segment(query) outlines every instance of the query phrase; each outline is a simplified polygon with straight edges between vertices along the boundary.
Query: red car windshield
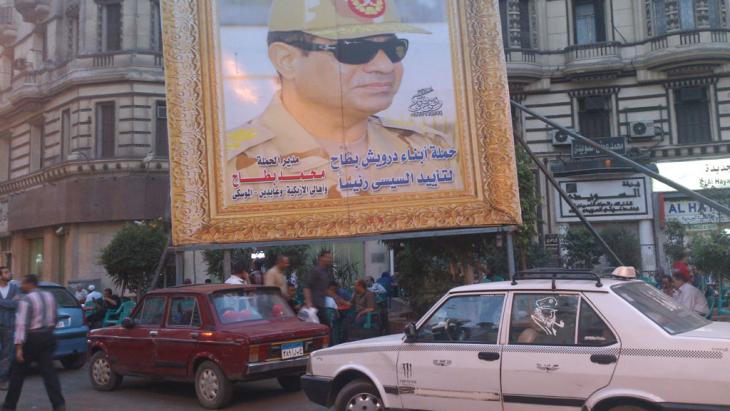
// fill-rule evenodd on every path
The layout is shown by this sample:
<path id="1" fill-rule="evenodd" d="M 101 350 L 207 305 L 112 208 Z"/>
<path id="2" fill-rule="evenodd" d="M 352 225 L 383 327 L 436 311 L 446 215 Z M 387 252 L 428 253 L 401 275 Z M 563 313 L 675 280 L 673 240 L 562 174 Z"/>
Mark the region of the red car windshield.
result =
<path id="1" fill-rule="evenodd" d="M 251 321 L 290 318 L 295 316 L 292 310 L 282 296 L 275 290 L 232 290 L 230 291 L 224 291 L 213 294 L 212 299 L 217 314 L 220 321 L 225 324 Z"/>

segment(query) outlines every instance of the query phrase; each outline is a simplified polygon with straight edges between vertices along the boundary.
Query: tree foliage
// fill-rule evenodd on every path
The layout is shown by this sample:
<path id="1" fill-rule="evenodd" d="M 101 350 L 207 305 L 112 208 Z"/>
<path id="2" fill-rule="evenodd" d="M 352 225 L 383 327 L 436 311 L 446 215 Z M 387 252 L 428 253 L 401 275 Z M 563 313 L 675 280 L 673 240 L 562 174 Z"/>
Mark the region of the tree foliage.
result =
<path id="1" fill-rule="evenodd" d="M 604 240 L 614 252 L 624 265 L 635 267 L 637 270 L 641 270 L 641 248 L 639 239 L 633 232 L 623 227 L 617 226 L 611 226 L 602 230 L 600 234 Z M 616 263 L 608 253 L 603 253 L 606 258 L 612 265 Z"/>
<path id="2" fill-rule="evenodd" d="M 715 231 L 708 235 L 698 235 L 693 237 L 690 246 L 690 254 L 692 262 L 701 273 L 710 274 L 730 279 L 730 235 L 723 231 Z"/>
<path id="3" fill-rule="evenodd" d="M 582 227 L 574 227 L 567 232 L 564 239 L 566 252 L 567 263 L 569 267 L 573 268 L 588 269 L 592 269 L 594 265 L 598 264 L 603 253 L 603 249 L 601 245 L 589 231 Z"/>
<path id="4" fill-rule="evenodd" d="M 670 260 L 672 262 L 680 260 L 685 251 L 685 246 L 686 228 L 682 223 L 675 221 L 670 221 L 666 223 L 665 233 L 666 239 L 664 243 L 664 250 L 666 255 Z"/>
<path id="5" fill-rule="evenodd" d="M 123 290 L 128 289 L 139 296 L 143 295 L 150 287 L 154 278 L 155 269 L 167 244 L 167 238 L 163 226 L 160 222 L 154 221 L 146 223 L 130 223 L 125 225 L 116 234 L 112 240 L 102 251 L 100 261 L 115 285 Z"/>

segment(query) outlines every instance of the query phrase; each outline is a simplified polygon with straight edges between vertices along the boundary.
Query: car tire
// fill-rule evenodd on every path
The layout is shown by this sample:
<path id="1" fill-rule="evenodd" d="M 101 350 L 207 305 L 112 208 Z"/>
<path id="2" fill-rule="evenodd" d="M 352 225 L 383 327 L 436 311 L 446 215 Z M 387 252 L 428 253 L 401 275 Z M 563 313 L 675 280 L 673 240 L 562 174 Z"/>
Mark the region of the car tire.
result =
<path id="1" fill-rule="evenodd" d="M 337 395 L 334 411 L 345 411 L 355 409 L 364 409 L 381 411 L 385 409 L 384 404 L 375 386 L 366 380 L 358 379 L 351 382 L 344 386 Z"/>
<path id="2" fill-rule="evenodd" d="M 284 391 L 291 392 L 296 392 L 301 390 L 301 377 L 298 375 L 291 375 L 287 376 L 281 376 L 277 377 L 278 382 Z"/>
<path id="3" fill-rule="evenodd" d="M 90 380 L 93 388 L 99 391 L 112 391 L 119 387 L 122 382 L 123 376 L 115 372 L 111 366 L 111 363 L 107 355 L 104 351 L 97 351 L 92 357 L 90 362 L 89 373 Z"/>
<path id="4" fill-rule="evenodd" d="M 80 354 L 66 357 L 59 359 L 64 368 L 68 370 L 77 370 L 83 367 L 86 362 L 87 358 L 85 354 Z"/>
<path id="5" fill-rule="evenodd" d="M 213 362 L 209 361 L 204 361 L 197 369 L 195 375 L 195 389 L 200 405 L 207 409 L 218 409 L 224 407 L 231 401 L 234 391 L 234 387 L 230 380 L 227 378 L 219 366 Z"/>

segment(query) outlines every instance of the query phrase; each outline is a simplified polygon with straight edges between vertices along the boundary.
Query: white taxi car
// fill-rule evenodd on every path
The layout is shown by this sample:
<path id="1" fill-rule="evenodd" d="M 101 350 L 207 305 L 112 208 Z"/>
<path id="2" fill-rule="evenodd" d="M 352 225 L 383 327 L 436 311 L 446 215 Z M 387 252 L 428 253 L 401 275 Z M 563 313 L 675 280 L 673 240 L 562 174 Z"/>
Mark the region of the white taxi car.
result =
<path id="1" fill-rule="evenodd" d="M 407 326 L 406 333 L 335 346 L 312 353 L 307 374 L 302 379 L 303 388 L 311 401 L 339 411 L 398 409 L 426 410 L 535 411 L 539 410 L 612 411 L 730 411 L 730 323 L 711 322 L 680 306 L 661 292 L 641 281 L 623 278 L 601 278 L 589 272 L 552 271 L 542 269 L 516 275 L 515 281 L 465 286 L 450 290 L 418 323 Z"/>

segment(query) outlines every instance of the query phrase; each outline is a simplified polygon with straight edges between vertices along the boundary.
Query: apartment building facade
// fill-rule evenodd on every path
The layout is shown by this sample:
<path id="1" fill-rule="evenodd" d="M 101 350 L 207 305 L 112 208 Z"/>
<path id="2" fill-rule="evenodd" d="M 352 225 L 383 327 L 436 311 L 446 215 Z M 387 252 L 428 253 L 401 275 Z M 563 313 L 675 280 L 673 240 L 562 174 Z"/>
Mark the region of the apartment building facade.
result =
<path id="1" fill-rule="evenodd" d="M 680 168 L 687 170 L 680 178 L 682 183 L 698 188 L 708 187 L 695 180 L 716 181 L 715 188 L 730 187 L 727 167 L 715 165 L 730 156 L 730 35 L 728 28 L 728 2 L 724 0 L 500 0 L 504 42 L 512 98 L 563 126 L 571 128 L 647 165 L 664 170 Z M 652 273 L 668 265 L 662 250 L 665 222 L 674 219 L 696 229 L 717 229 L 717 224 L 695 225 L 675 211 L 699 206 L 676 193 L 661 194 L 650 179 L 625 168 L 525 113 L 514 112 L 516 130 L 558 177 L 561 185 L 597 227 L 618 226 L 634 232 L 641 242 L 643 272 Z M 538 181 L 543 201 L 541 211 L 544 223 L 539 229 L 548 246 L 558 249 L 558 236 L 577 223 L 577 218 L 542 176 Z"/>
<path id="2" fill-rule="evenodd" d="M 99 263 L 100 252 L 124 222 L 164 217 L 169 207 L 168 151 L 159 0 L 0 0 L 0 264 L 11 266 L 14 272 L 39 274 L 44 279 L 62 283 L 85 282 L 110 283 Z"/>

